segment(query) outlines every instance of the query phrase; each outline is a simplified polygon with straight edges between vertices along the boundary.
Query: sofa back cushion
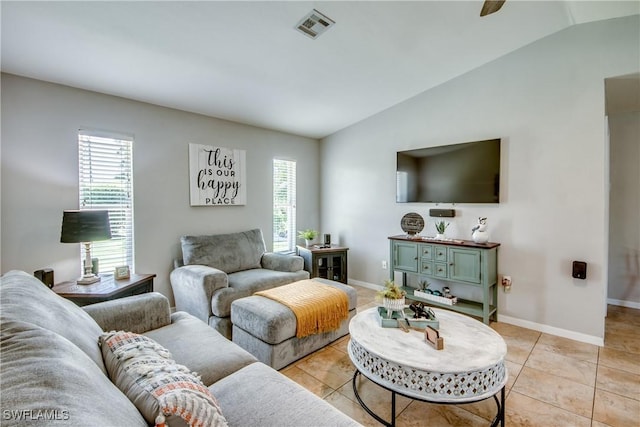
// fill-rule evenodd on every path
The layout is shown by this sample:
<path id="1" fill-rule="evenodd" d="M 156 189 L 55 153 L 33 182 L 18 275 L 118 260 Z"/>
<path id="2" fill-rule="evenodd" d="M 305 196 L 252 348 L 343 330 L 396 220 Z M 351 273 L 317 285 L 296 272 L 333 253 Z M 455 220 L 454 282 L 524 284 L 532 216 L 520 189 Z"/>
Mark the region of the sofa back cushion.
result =
<path id="1" fill-rule="evenodd" d="M 81 308 L 72 302 L 59 296 L 36 278 L 22 271 L 10 271 L 0 278 L 0 290 L 1 312 L 4 319 L 22 321 L 51 331 L 67 339 L 90 357 L 101 370 L 106 373 L 101 352 L 98 345 L 98 338 L 103 332 L 99 325 Z"/>
<path id="2" fill-rule="evenodd" d="M 111 426 L 146 427 L 147 423 L 135 407 L 83 351 L 61 336 L 44 328 L 26 322 L 6 319 L 3 315 L 1 319 L 0 350 L 2 357 L 0 368 L 0 381 L 2 388 L 0 395 L 0 406 L 2 410 L 2 426 Z"/>
<path id="3" fill-rule="evenodd" d="M 184 265 L 206 265 L 223 271 L 228 274 L 239 271 L 257 268 L 261 268 L 261 257 L 266 252 L 263 236 L 260 228 L 247 231 L 227 234 L 192 236 L 182 236 L 181 241 Z"/>

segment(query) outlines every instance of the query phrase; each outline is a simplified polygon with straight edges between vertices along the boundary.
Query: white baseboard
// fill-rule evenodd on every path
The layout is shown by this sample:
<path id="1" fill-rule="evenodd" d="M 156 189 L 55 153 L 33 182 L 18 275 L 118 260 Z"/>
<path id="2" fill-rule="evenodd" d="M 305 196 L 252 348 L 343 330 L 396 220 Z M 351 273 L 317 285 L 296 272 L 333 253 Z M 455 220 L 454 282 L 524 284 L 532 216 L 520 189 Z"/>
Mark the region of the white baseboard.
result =
<path id="1" fill-rule="evenodd" d="M 604 338 L 585 334 L 538 323 L 499 314 L 498 317 L 498 321 L 530 329 L 549 334 L 599 346 L 604 346 Z"/>
<path id="2" fill-rule="evenodd" d="M 498 315 L 498 321 L 534 330 L 541 332 L 595 345 L 600 346 L 604 346 L 604 338 L 594 336 L 554 327 L 509 316 Z M 348 283 L 350 284 L 367 288 L 374 290 L 379 290 L 383 288 L 383 286 L 378 285 L 367 282 L 352 279 L 348 279 Z M 633 308 L 640 308 L 640 303 L 637 307 Z"/>
<path id="3" fill-rule="evenodd" d="M 372 283 L 361 281 L 353 279 L 348 279 L 348 284 L 353 285 L 359 286 L 377 291 L 383 289 L 383 286 L 374 284 Z"/>
<path id="4" fill-rule="evenodd" d="M 637 309 L 640 309 L 640 302 L 622 300 L 612 299 L 607 299 L 607 304 L 625 307 Z"/>

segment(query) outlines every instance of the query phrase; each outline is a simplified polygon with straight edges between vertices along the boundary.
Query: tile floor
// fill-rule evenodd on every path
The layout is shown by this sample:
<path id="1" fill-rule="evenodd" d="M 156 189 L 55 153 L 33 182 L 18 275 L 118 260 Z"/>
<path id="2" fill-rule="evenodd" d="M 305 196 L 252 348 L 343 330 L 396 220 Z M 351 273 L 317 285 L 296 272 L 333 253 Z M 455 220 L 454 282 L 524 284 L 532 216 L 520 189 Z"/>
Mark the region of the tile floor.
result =
<path id="1" fill-rule="evenodd" d="M 506 406 L 506 425 L 510 427 L 529 426 L 586 426 L 601 427 L 605 426 L 640 427 L 640 310 L 609 305 L 604 347 L 587 344 L 503 323 L 492 323 L 492 328 L 502 335 L 508 345 L 507 366 L 509 372 Z M 354 368 L 347 353 L 348 337 L 345 337 L 281 370 L 281 372 L 365 426 L 381 425 L 364 411 L 356 401 L 351 385 Z M 401 427 L 434 426 L 488 426 L 497 409 L 492 399 L 477 403 L 461 405 L 437 405 L 399 397 L 396 401 L 396 426 Z M 387 420 L 390 416 L 390 393 L 360 376 L 360 394 L 373 410 Z M 359 310 L 375 306 L 375 291 L 358 286 Z"/>

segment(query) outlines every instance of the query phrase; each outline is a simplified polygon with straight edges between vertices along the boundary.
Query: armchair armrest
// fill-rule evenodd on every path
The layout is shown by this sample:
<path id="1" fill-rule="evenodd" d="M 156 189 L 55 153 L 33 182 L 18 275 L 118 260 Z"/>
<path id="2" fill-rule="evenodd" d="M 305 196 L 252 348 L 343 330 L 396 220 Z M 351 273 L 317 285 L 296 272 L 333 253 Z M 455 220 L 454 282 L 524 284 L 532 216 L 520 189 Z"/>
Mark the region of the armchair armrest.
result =
<path id="1" fill-rule="evenodd" d="M 89 305 L 82 307 L 101 327 L 104 331 L 121 330 L 137 333 L 142 333 L 165 326 L 171 323 L 171 311 L 168 299 L 160 293 L 152 292 Z"/>
<path id="2" fill-rule="evenodd" d="M 302 257 L 295 255 L 290 255 L 268 252 L 263 254 L 261 262 L 263 268 L 277 271 L 290 272 L 296 272 L 302 270 L 304 267 L 304 262 Z"/>
<path id="3" fill-rule="evenodd" d="M 207 323 L 212 314 L 211 303 L 213 294 L 219 289 L 228 287 L 228 278 L 226 273 L 218 269 L 203 265 L 186 265 L 173 270 L 170 275 L 170 280 L 176 304 L 176 311 L 185 311 Z"/>

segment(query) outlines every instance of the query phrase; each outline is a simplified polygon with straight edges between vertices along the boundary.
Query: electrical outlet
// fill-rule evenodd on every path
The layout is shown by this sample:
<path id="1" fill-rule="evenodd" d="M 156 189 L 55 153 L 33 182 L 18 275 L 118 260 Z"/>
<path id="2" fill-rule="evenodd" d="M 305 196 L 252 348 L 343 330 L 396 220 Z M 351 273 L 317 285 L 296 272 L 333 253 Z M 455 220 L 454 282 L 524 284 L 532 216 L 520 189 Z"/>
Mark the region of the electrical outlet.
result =
<path id="1" fill-rule="evenodd" d="M 386 271 L 387 267 L 387 262 L 388 261 L 384 260 L 382 262 L 382 269 L 385 269 Z"/>
<path id="2" fill-rule="evenodd" d="M 503 289 L 505 293 L 510 292 L 512 284 L 512 280 L 511 276 L 502 276 L 501 285 L 502 283 Z"/>

